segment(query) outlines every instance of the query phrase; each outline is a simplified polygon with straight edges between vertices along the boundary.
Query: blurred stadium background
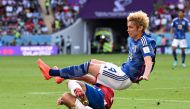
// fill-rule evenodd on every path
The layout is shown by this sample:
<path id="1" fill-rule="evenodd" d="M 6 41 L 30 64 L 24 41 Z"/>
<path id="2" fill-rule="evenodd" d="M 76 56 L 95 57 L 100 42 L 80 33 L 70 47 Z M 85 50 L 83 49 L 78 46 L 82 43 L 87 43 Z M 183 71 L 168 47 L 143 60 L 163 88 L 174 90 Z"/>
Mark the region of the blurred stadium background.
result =
<path id="1" fill-rule="evenodd" d="M 139 85 L 135 85 L 131 88 L 123 91 L 116 91 L 115 101 L 112 108 L 115 109 L 190 109 L 190 93 L 189 56 L 187 54 L 187 68 L 178 67 L 174 70 L 171 69 L 172 64 L 171 49 L 171 36 L 169 32 L 172 19 L 177 16 L 177 10 L 181 9 L 185 9 L 185 16 L 190 20 L 190 0 L 0 0 L 0 84 L 0 109 L 7 109 L 65 109 L 65 106 L 60 107 L 56 106 L 56 99 L 60 96 L 62 92 L 67 90 L 65 84 L 61 85 L 56 85 L 52 80 L 47 82 L 43 80 L 35 61 L 40 57 L 52 66 L 57 65 L 61 67 L 80 63 L 92 58 L 96 58 L 112 62 L 119 65 L 127 59 L 127 50 L 128 38 L 126 16 L 127 18 L 129 12 L 139 10 L 145 11 L 150 17 L 150 26 L 147 32 L 153 36 L 157 43 L 158 48 L 157 51 L 158 54 L 156 66 L 149 82 L 143 82 Z M 190 33 L 187 33 L 188 48 L 186 49 L 186 53 L 190 54 Z"/>

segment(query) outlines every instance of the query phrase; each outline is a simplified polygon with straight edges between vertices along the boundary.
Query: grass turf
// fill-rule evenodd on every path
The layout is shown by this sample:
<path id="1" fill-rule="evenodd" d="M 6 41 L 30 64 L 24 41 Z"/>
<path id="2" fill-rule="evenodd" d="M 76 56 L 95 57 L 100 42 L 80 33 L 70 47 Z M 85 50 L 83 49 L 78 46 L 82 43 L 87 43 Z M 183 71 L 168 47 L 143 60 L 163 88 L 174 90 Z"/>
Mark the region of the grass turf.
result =
<path id="1" fill-rule="evenodd" d="M 171 69 L 173 60 L 171 55 L 158 55 L 156 61 L 156 65 L 154 70 L 151 76 L 149 81 L 142 81 L 139 86 L 135 84 L 127 90 L 115 91 L 115 100 L 112 109 L 190 109 L 190 67 L 189 56 L 187 56 L 187 68 L 182 68 L 180 62 L 176 69 Z M 43 78 L 36 64 L 36 61 L 39 57 L 0 57 L 0 109 L 66 109 L 66 107 L 56 105 L 56 100 L 63 92 L 68 91 L 64 82 L 60 85 L 55 84 L 53 79 L 48 81 L 43 80 Z M 51 66 L 56 65 L 59 67 L 64 67 L 70 65 L 79 64 L 84 62 L 92 58 L 100 59 L 106 61 L 112 62 L 120 66 L 127 58 L 127 54 L 114 54 L 108 55 L 70 55 L 48 56 L 44 56 L 40 57 Z"/>

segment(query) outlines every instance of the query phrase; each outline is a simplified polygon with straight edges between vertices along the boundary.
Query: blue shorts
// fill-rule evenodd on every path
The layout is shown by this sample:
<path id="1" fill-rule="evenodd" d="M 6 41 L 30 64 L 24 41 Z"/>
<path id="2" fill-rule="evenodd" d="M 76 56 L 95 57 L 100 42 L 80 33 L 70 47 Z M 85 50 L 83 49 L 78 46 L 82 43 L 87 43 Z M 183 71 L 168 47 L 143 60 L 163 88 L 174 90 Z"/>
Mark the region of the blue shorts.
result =
<path id="1" fill-rule="evenodd" d="M 98 88 L 94 86 L 91 86 L 87 84 L 85 84 L 86 86 L 86 94 L 89 102 L 89 106 L 94 109 L 104 109 L 104 95 L 102 91 Z"/>

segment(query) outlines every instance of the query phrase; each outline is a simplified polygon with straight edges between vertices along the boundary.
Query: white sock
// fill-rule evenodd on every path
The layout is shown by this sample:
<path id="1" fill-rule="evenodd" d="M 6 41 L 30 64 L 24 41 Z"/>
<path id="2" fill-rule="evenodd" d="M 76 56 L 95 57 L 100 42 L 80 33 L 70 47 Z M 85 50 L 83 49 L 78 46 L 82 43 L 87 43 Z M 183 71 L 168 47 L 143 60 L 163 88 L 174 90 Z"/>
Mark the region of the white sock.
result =
<path id="1" fill-rule="evenodd" d="M 79 84 L 79 82 L 78 84 L 76 80 L 69 80 L 68 83 L 68 87 L 71 91 L 71 94 L 74 96 L 76 96 L 74 92 L 75 89 L 78 88 L 82 90 L 82 88 Z"/>
<path id="2" fill-rule="evenodd" d="M 70 108 L 73 109 L 94 109 L 88 106 L 84 106 L 77 98 L 75 102 L 75 107 Z"/>

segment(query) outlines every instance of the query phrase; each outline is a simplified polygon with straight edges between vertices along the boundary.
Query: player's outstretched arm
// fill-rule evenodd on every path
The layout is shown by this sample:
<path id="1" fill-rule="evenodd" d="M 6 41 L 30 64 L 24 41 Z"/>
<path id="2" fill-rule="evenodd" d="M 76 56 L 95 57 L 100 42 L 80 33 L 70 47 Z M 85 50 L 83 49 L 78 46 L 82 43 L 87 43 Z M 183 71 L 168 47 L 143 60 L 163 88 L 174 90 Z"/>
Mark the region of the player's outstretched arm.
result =
<path id="1" fill-rule="evenodd" d="M 149 80 L 149 76 L 152 68 L 152 60 L 151 56 L 146 56 L 145 58 L 144 56 L 145 64 L 145 70 L 143 76 L 140 77 L 139 80 Z"/>

